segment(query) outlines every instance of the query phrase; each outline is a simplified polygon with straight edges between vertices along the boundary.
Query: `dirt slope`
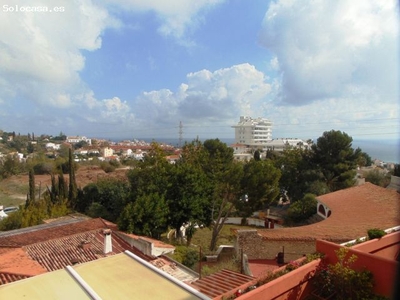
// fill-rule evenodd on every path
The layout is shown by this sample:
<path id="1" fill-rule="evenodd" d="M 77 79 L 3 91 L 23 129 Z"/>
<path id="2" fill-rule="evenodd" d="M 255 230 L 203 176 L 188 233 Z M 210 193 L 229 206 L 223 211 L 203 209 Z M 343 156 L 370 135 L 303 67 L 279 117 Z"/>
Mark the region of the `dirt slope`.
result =
<path id="1" fill-rule="evenodd" d="M 29 189 L 29 178 L 27 174 L 25 175 L 19 175 L 13 176 L 4 180 L 0 181 L 0 205 L 9 206 L 16 205 L 24 203 Z M 99 178 L 110 177 L 120 178 L 122 180 L 127 180 L 126 174 L 127 170 L 126 168 L 117 169 L 115 172 L 105 173 L 99 166 L 81 166 L 75 174 L 77 185 L 82 188 L 88 184 L 97 181 Z M 46 187 L 51 185 L 51 179 L 50 175 L 35 175 L 35 186 L 42 191 L 46 190 Z M 65 174 L 65 179 L 68 180 L 69 176 Z"/>

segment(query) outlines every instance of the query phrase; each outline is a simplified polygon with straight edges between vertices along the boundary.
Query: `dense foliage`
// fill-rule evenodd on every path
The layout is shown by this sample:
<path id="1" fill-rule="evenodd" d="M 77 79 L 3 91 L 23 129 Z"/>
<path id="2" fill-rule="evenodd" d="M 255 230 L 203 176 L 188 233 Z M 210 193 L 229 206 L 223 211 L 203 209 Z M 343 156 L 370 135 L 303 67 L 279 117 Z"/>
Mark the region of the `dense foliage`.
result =
<path id="1" fill-rule="evenodd" d="M 233 157 L 233 149 L 217 139 L 212 139 L 202 142 L 198 140 L 185 144 L 182 150 L 180 159 L 173 165 L 165 159 L 166 153 L 157 143 L 153 143 L 151 149 L 142 161 L 130 163 L 131 167 L 127 174 L 128 180 L 102 179 L 88 185 L 81 190 L 76 185 L 75 173 L 78 166 L 74 161 L 71 148 L 63 147 L 55 155 L 44 152 L 37 144 L 31 143 L 35 137 L 33 133 L 26 136 L 12 135 L 12 141 L 2 140 L 8 145 L 10 150 L 22 151 L 28 158 L 25 163 L 20 162 L 17 156 L 12 154 L 4 156 L 0 163 L 0 179 L 30 170 L 30 174 L 52 174 L 52 186 L 47 192 L 50 204 L 55 205 L 65 201 L 67 207 L 94 217 L 101 217 L 117 223 L 122 230 L 158 237 L 169 228 L 173 228 L 178 237 L 183 227 L 187 228 L 189 233 L 195 230 L 195 225 L 208 227 L 212 229 L 211 251 L 215 249 L 218 236 L 227 217 L 234 215 L 246 218 L 254 212 L 277 202 L 280 195 L 290 198 L 292 204 L 289 213 L 289 218 L 296 222 L 306 218 L 314 211 L 315 198 L 307 194 L 319 195 L 354 185 L 356 167 L 370 163 L 370 157 L 359 149 L 352 149 L 352 138 L 343 132 L 332 130 L 323 134 L 315 144 L 308 142 L 311 147 L 288 148 L 280 154 L 270 150 L 264 156 L 259 150 L 255 150 L 253 159 L 247 162 L 236 161 Z M 101 162 L 95 159 L 106 172 L 112 172 L 119 166 L 118 162 Z M 31 189 L 27 203 L 36 203 L 35 194 Z M 52 140 L 61 140 L 66 137 L 61 134 Z M 62 174 L 68 174 L 71 180 L 65 180 Z M 31 187 L 35 178 L 31 177 Z"/>
<path id="2" fill-rule="evenodd" d="M 352 147 L 352 138 L 345 133 L 340 131 L 332 130 L 328 132 L 324 132 L 322 137 L 318 138 L 317 143 L 312 145 L 312 161 L 321 173 L 323 180 L 327 185 L 330 192 L 353 186 L 355 182 L 355 178 L 358 158 L 359 160 L 361 153 L 361 149 L 354 150 Z"/>
<path id="3" fill-rule="evenodd" d="M 317 212 L 317 201 L 314 194 L 306 194 L 302 199 L 291 204 L 288 210 L 286 222 L 289 224 L 297 223 L 307 219 L 313 215 Z"/>
<path id="4" fill-rule="evenodd" d="M 310 193 L 320 195 L 353 186 L 356 180 L 356 171 L 357 167 L 370 163 L 370 157 L 359 149 L 352 149 L 352 138 L 343 132 L 333 130 L 324 133 L 315 143 L 311 145 L 310 149 L 304 148 L 289 149 L 284 151 L 282 155 L 274 158 L 274 164 L 282 170 L 282 176 L 280 182 L 281 189 L 285 190 L 291 201 L 295 202 L 303 198 L 305 194 Z"/>
<path id="5" fill-rule="evenodd" d="M 214 249 L 221 229 L 227 217 L 235 213 L 247 218 L 255 210 L 262 208 L 276 200 L 279 193 L 279 183 L 280 171 L 269 161 L 252 161 L 245 163 L 234 161 L 233 156 L 233 150 L 219 140 L 207 140 L 203 143 L 197 140 L 187 144 L 183 148 L 180 160 L 173 164 L 169 163 L 165 158 L 165 153 L 157 143 L 153 143 L 151 149 L 142 161 L 138 162 L 135 167 L 129 170 L 127 183 L 116 180 L 100 180 L 85 187 L 77 202 L 76 209 L 91 216 L 99 216 L 118 223 L 120 229 L 137 234 L 151 236 L 157 238 L 169 228 L 175 229 L 176 235 L 180 236 L 181 230 L 184 226 L 189 237 L 195 230 L 196 226 L 211 226 L 212 234 L 210 249 Z"/>
<path id="6" fill-rule="evenodd" d="M 348 255 L 348 248 L 340 248 L 336 253 L 338 261 L 334 264 L 324 265 L 317 271 L 314 282 L 318 290 L 319 296 L 325 299 L 334 295 L 334 299 L 378 299 L 378 297 L 373 294 L 373 274 L 367 270 L 356 271 L 351 266 L 357 259 L 357 255 Z"/>

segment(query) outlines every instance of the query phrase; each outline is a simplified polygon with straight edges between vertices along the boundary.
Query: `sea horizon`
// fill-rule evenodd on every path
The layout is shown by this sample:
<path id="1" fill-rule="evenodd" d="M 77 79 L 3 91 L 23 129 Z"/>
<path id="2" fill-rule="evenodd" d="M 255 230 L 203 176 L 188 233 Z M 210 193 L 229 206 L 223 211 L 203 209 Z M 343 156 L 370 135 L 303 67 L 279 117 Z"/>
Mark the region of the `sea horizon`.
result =
<path id="1" fill-rule="evenodd" d="M 353 140 L 352 145 L 353 149 L 359 148 L 370 156 L 372 160 L 380 160 L 386 163 L 400 163 L 400 140 L 380 140 L 372 139 L 370 140 Z M 182 138 L 181 142 L 178 138 L 134 138 L 138 140 L 142 140 L 146 142 L 150 142 L 155 141 L 159 143 L 165 143 L 175 147 L 180 147 L 180 141 L 182 146 L 186 143 L 192 142 L 195 138 L 190 139 L 188 138 Z M 229 146 L 235 142 L 235 138 L 218 138 L 221 142 L 225 143 Z M 199 138 L 200 141 L 204 141 L 209 138 Z"/>

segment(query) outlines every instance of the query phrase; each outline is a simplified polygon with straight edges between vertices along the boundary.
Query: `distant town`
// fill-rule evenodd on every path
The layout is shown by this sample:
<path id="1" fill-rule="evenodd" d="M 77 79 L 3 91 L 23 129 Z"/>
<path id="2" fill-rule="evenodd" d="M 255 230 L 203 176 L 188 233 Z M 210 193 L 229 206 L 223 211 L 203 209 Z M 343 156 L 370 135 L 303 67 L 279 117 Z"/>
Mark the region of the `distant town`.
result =
<path id="1" fill-rule="evenodd" d="M 18 151 L 9 153 L 10 150 L 0 148 L 0 158 L 5 155 L 12 154 L 17 155 L 21 161 L 22 161 L 34 155 L 33 153 L 39 151 L 45 151 L 46 156 L 50 158 L 55 158 L 64 149 L 72 147 L 76 162 L 91 160 L 96 157 L 99 161 L 111 161 L 115 160 L 119 161 L 129 159 L 138 160 L 142 160 L 151 146 L 151 142 L 140 139 L 113 141 L 106 139 L 81 136 L 68 136 L 62 133 L 57 136 L 42 134 L 36 137 L 34 133 L 29 133 L 25 135 L 17 134 L 14 132 L 7 132 L 0 130 L 0 144 L 8 142 L 14 146 L 10 148 Z M 262 156 L 266 156 L 269 151 L 281 152 L 287 149 L 301 148 L 308 149 L 313 143 L 312 139 L 304 140 L 297 138 L 272 138 L 272 128 L 273 122 L 268 119 L 259 117 L 255 118 L 247 116 L 240 116 L 239 122 L 231 127 L 234 129 L 234 142 L 228 146 L 234 149 L 234 157 L 236 160 L 247 161 L 254 157 L 254 150 L 260 150 Z M 157 143 L 165 150 L 168 155 L 166 158 L 173 164 L 179 157 L 180 149 L 182 146 L 182 136 L 179 136 L 179 143 L 175 145 L 155 140 L 153 141 Z M 386 162 L 379 159 L 374 159 L 373 165 L 382 168 L 388 172 L 394 169 L 395 162 Z"/>

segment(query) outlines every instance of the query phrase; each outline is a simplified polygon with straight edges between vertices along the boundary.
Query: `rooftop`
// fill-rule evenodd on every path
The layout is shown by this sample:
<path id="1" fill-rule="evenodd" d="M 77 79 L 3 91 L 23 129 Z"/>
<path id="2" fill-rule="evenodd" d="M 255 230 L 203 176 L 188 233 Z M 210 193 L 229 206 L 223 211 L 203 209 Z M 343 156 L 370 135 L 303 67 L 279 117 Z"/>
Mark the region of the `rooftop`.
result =
<path id="1" fill-rule="evenodd" d="M 400 217 L 399 213 L 400 203 L 400 194 L 394 190 L 390 190 L 368 183 L 362 185 L 338 191 L 317 197 L 320 202 L 328 206 L 332 213 L 330 217 L 320 222 L 309 225 L 299 227 L 268 229 L 258 229 L 257 233 L 266 239 L 278 240 L 311 240 L 322 239 L 335 242 L 345 242 L 355 238 L 365 236 L 368 230 L 372 228 L 378 228 L 385 229 L 400 225 Z"/>
<path id="2" fill-rule="evenodd" d="M 245 285 L 251 282 L 256 282 L 256 279 L 253 277 L 245 275 L 232 271 L 225 269 L 221 271 L 208 276 L 191 283 L 192 287 L 193 286 L 201 292 L 212 298 L 220 296 L 224 294 L 240 288 L 240 286 Z"/>
<path id="3" fill-rule="evenodd" d="M 187 285 L 176 280 L 167 274 L 155 268 L 151 265 L 128 251 L 123 253 L 82 264 L 67 267 L 57 271 L 51 272 L 9 284 L 0 286 L 0 292 L 4 299 L 103 299 L 174 299 L 180 300 L 203 299 L 209 299 L 208 297 Z"/>
<path id="4" fill-rule="evenodd" d="M 197 274 L 189 273 L 185 268 L 175 265 L 163 258 L 155 258 L 159 255 L 147 254 L 141 247 L 145 243 L 144 247 L 151 248 L 153 252 L 169 252 L 174 250 L 173 246 L 161 242 L 150 238 L 126 234 L 117 230 L 116 225 L 101 218 L 96 219 L 72 220 L 64 218 L 58 221 L 28 228 L 0 233 L 0 285 L 5 284 L 28 277 L 62 269 L 70 265 L 76 265 L 119 254 L 127 250 L 146 261 L 156 260 L 154 265 L 176 278 L 186 281 L 191 281 L 197 279 Z M 111 252 L 105 254 L 105 238 L 104 229 L 111 230 Z M 137 240 L 136 244 L 131 242 Z"/>

